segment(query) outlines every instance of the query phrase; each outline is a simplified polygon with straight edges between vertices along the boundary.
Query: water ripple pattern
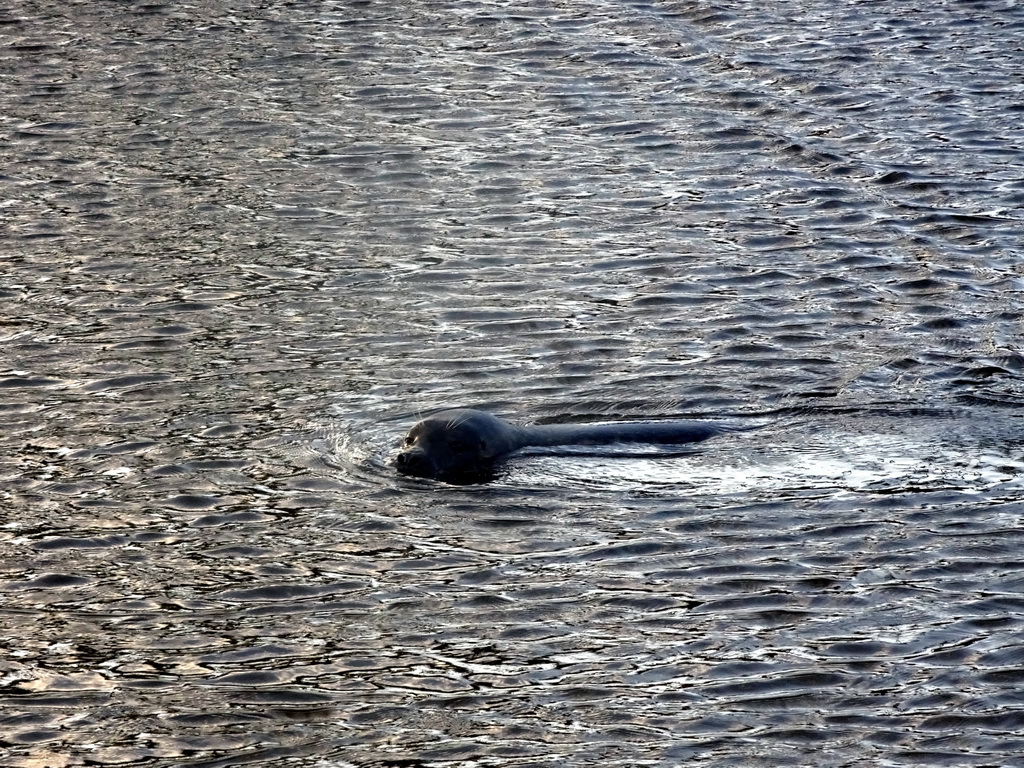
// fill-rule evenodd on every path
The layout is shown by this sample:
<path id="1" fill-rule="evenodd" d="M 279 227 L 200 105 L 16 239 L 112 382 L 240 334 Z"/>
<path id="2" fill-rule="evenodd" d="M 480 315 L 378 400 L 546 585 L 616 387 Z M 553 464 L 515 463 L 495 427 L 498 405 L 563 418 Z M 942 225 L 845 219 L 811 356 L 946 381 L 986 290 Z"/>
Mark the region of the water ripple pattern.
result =
<path id="1" fill-rule="evenodd" d="M 0 649 L 0 764 L 13 768 L 241 766 L 484 768 L 569 766 L 886 765 L 1024 766 L 1024 524 L 1024 350 L 1021 345 L 1024 178 L 1024 7 L 1008 0 L 926 2 L 518 0 L 129 3 L 0 0 Z M 511 457 L 491 483 L 461 486 L 397 476 L 392 459 L 401 434 L 422 414 L 453 405 L 488 408 L 520 423 L 675 417 L 714 418 L 749 427 L 682 450 L 534 451 Z"/>

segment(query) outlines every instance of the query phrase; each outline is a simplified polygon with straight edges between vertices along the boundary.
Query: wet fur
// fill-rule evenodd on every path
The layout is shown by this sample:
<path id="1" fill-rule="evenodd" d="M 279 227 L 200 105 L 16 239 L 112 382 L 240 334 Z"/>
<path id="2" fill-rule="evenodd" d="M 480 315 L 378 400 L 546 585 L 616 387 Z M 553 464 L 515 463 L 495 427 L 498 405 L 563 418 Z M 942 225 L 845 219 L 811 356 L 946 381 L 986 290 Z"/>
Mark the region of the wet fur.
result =
<path id="1" fill-rule="evenodd" d="M 609 445 L 619 443 L 680 444 L 702 441 L 727 430 L 724 426 L 713 422 L 682 420 L 553 425 L 518 426 L 483 411 L 468 409 L 441 411 L 417 423 L 406 436 L 396 460 L 397 469 L 402 474 L 448 480 L 460 480 L 482 478 L 491 474 L 496 463 L 505 456 L 524 447 L 567 445 Z"/>

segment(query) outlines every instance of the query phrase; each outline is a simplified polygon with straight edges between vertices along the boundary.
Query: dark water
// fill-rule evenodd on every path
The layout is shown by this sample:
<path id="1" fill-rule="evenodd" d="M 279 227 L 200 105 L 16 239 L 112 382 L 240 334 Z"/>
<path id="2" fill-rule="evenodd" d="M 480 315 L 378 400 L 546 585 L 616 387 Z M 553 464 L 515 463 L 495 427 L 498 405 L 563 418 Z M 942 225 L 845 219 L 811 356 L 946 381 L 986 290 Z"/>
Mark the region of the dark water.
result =
<path id="1" fill-rule="evenodd" d="M 382 2 L 141 4 L 43 1 L 0 4 L 0 391 L 1 764 L 22 768 L 89 765 L 310 766 L 1024 765 L 1024 350 L 1020 339 L 1024 292 L 1024 8 L 1014 2 Z M 461 487 L 398 478 L 389 462 L 400 435 L 420 413 L 451 405 L 483 406 L 524 421 L 674 416 L 723 417 L 765 426 L 674 455 L 518 457 L 493 484 Z"/>

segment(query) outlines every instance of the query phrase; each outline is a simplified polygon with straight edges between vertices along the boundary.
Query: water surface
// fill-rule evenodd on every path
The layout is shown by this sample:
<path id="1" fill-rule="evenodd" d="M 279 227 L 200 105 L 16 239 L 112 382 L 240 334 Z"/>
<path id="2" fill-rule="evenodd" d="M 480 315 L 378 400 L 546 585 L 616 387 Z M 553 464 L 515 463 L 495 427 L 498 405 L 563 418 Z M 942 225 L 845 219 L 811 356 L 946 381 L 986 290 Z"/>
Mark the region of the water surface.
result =
<path id="1" fill-rule="evenodd" d="M 1023 10 L 1013 2 L 340 2 L 293 5 L 50 3 L 0 4 L 1 430 L 0 755 L 15 768 L 91 765 L 287 766 L 826 765 L 1024 765 L 1023 643 L 1024 355 L 1020 349 L 1024 183 Z M 520 422 L 675 417 L 724 418 L 759 426 L 679 452 L 515 456 L 491 484 L 455 487 L 396 476 L 391 460 L 401 434 L 422 414 L 451 405 L 489 408 Z"/>

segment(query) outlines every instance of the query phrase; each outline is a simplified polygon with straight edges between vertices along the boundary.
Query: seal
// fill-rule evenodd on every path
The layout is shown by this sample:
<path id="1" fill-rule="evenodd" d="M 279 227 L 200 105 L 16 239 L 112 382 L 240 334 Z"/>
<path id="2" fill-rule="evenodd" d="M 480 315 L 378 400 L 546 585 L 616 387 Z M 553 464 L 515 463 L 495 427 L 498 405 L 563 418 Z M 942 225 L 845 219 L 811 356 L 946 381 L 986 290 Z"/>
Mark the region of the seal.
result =
<path id="1" fill-rule="evenodd" d="M 691 420 L 644 421 L 518 426 L 487 412 L 470 409 L 444 410 L 419 422 L 408 433 L 396 458 L 396 468 L 401 474 L 457 482 L 485 478 L 493 473 L 495 464 L 510 453 L 525 447 L 572 445 L 610 445 L 619 443 L 680 444 L 702 441 L 727 431 L 728 427 L 714 422 Z"/>

